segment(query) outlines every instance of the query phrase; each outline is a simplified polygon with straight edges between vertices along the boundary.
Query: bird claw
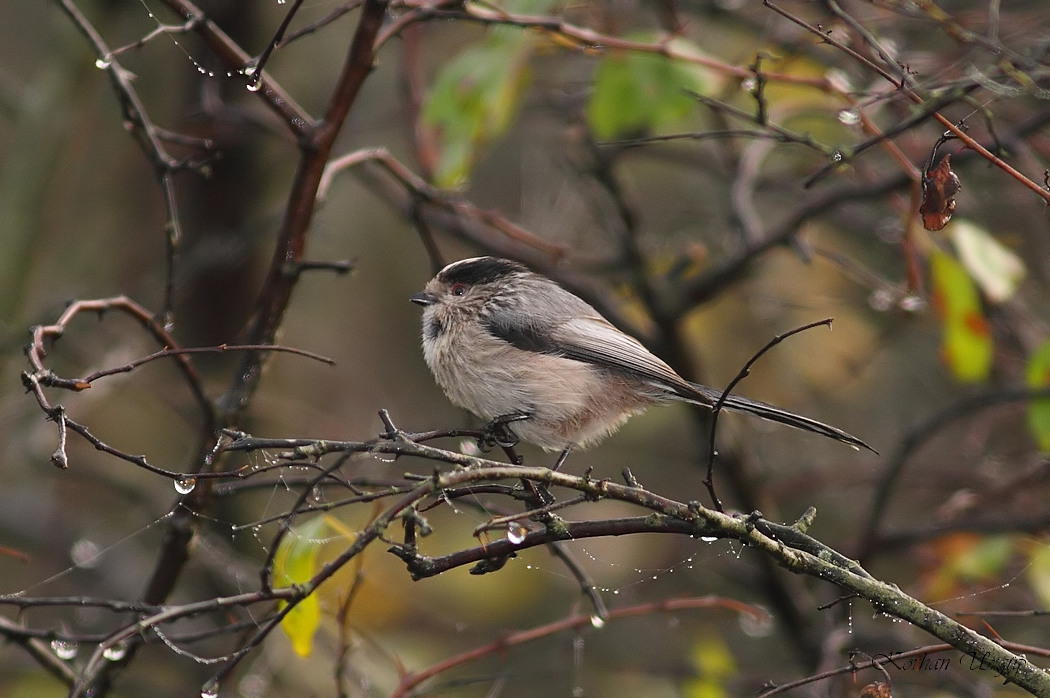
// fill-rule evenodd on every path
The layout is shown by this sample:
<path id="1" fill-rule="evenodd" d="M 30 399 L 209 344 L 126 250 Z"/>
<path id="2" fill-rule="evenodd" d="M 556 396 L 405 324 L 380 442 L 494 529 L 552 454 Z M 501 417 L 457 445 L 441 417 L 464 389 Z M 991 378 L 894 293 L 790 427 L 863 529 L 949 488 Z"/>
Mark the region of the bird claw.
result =
<path id="1" fill-rule="evenodd" d="M 519 443 L 519 438 L 511 429 L 509 425 L 514 422 L 528 419 L 532 416 L 527 413 L 518 412 L 497 417 L 485 426 L 482 436 L 478 440 L 478 445 L 483 451 L 495 446 L 506 449 L 512 448 Z"/>

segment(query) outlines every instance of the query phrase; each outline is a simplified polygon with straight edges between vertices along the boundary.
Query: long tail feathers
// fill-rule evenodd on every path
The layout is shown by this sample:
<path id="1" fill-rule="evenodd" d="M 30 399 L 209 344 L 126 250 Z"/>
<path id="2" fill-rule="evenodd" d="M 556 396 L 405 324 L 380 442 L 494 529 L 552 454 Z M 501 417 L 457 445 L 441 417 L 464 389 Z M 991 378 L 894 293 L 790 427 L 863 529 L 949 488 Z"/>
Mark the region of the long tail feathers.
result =
<path id="1" fill-rule="evenodd" d="M 811 418 L 787 411 L 769 404 L 729 394 L 722 406 L 732 410 L 746 412 L 764 419 L 821 435 L 847 444 L 857 448 L 863 448 L 876 453 L 875 449 L 856 437 L 842 430 Z M 721 391 L 697 384 L 690 385 L 706 399 L 703 403 L 712 406 L 721 398 Z"/>

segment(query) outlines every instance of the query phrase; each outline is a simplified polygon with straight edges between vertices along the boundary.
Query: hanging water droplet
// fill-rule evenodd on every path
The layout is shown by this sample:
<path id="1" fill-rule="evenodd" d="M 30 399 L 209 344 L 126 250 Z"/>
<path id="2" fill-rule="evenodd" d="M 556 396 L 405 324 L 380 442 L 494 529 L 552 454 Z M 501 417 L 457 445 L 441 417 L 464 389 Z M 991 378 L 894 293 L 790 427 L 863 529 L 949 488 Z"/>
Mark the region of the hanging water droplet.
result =
<path id="1" fill-rule="evenodd" d="M 477 439 L 462 439 L 459 443 L 459 452 L 465 455 L 476 456 L 483 455 L 481 450 L 478 446 Z"/>
<path id="2" fill-rule="evenodd" d="M 101 57 L 96 60 L 95 63 L 96 68 L 103 70 L 110 68 L 112 64 L 112 59 L 108 56 Z"/>
<path id="3" fill-rule="evenodd" d="M 832 153 L 831 158 L 832 162 L 836 163 L 840 163 L 844 161 L 845 157 L 841 150 L 836 150 Z"/>
<path id="4" fill-rule="evenodd" d="M 85 538 L 81 538 L 72 545 L 70 552 L 70 557 L 74 565 L 83 568 L 92 568 L 98 565 L 100 561 L 101 548 L 97 543 Z"/>
<path id="5" fill-rule="evenodd" d="M 174 487 L 179 494 L 186 495 L 193 491 L 196 485 L 196 479 L 192 477 L 187 477 L 183 476 L 174 480 Z"/>
<path id="6" fill-rule="evenodd" d="M 248 674 L 241 679 L 238 683 L 238 689 L 242 698 L 260 698 L 271 694 L 269 680 L 260 674 Z M 362 685 L 362 689 L 367 690 L 367 685 Z"/>
<path id="7" fill-rule="evenodd" d="M 590 617 L 590 622 L 592 626 L 596 629 L 600 629 L 605 626 L 606 622 L 601 616 L 595 614 Z"/>
<path id="8" fill-rule="evenodd" d="M 839 111 L 837 117 L 840 122 L 845 125 L 852 126 L 858 124 L 860 121 L 860 113 L 855 109 L 844 109 Z"/>
<path id="9" fill-rule="evenodd" d="M 262 85 L 261 81 L 251 81 L 246 85 L 246 89 L 250 92 L 257 92 L 261 89 Z"/>
<path id="10" fill-rule="evenodd" d="M 103 657 L 109 661 L 119 661 L 124 658 L 127 652 L 127 646 L 126 642 L 122 641 L 114 645 L 108 646 L 103 650 Z"/>
<path id="11" fill-rule="evenodd" d="M 700 540 L 704 542 L 710 543 L 714 542 L 718 540 L 718 537 L 710 536 L 702 536 L 701 535 Z"/>
<path id="12" fill-rule="evenodd" d="M 512 522 L 508 525 L 506 537 L 509 543 L 516 546 L 523 543 L 529 531 L 521 524 L 516 522 Z"/>
<path id="13" fill-rule="evenodd" d="M 893 295 L 888 289 L 882 288 L 878 288 L 869 295 L 868 302 L 871 308 L 880 312 L 885 312 L 889 310 L 893 307 L 894 300 Z"/>
<path id="14" fill-rule="evenodd" d="M 217 682 L 213 680 L 210 680 L 201 687 L 200 698 L 218 698 L 219 694 L 219 687 Z"/>
<path id="15" fill-rule="evenodd" d="M 757 81 L 754 77 L 750 77 L 743 80 L 741 84 L 742 89 L 747 92 L 752 92 L 756 89 L 757 85 Z"/>
<path id="16" fill-rule="evenodd" d="M 825 76 L 830 85 L 838 92 L 850 92 L 853 88 L 850 76 L 843 71 L 837 69 L 833 69 L 826 72 Z"/>
<path id="17" fill-rule="evenodd" d="M 76 641 L 57 638 L 51 641 L 50 646 L 58 658 L 65 660 L 69 660 L 75 657 L 80 647 Z"/>
<path id="18" fill-rule="evenodd" d="M 770 636 L 775 631 L 775 626 L 772 615 L 762 612 L 754 615 L 747 613 L 741 613 L 738 617 L 741 630 L 750 637 L 759 638 Z"/>
<path id="19" fill-rule="evenodd" d="M 916 312 L 925 309 L 926 305 L 926 301 L 918 295 L 907 295 L 899 303 L 899 307 L 906 312 Z"/>

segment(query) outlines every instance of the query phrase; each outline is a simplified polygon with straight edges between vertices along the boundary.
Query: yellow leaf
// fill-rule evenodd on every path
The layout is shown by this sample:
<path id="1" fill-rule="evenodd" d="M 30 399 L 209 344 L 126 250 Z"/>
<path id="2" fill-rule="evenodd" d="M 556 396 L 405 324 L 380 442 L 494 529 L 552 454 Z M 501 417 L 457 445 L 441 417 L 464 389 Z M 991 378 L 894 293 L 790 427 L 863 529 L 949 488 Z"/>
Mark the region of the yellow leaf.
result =
<path id="1" fill-rule="evenodd" d="M 1050 398 L 1038 398 L 1031 401 L 1028 408 L 1028 420 L 1029 428 L 1041 451 L 1050 453 Z M 1050 342 L 1044 342 L 1029 358 L 1026 371 L 1027 385 L 1033 389 L 1041 389 L 1050 387 Z"/>
<path id="2" fill-rule="evenodd" d="M 307 583 L 315 575 L 317 554 L 322 544 L 320 538 L 325 527 L 325 516 L 316 516 L 290 529 L 280 542 L 274 558 L 274 583 L 280 586 L 301 585 Z M 310 656 L 312 649 L 312 641 L 320 621 L 320 604 L 316 594 L 311 593 L 292 608 L 281 622 L 282 629 L 288 636 L 296 653 L 303 657 Z M 281 601 L 280 608 L 286 604 Z"/>
<path id="3" fill-rule="evenodd" d="M 989 325 L 985 317 L 977 289 L 967 270 L 950 255 L 936 251 L 930 259 L 934 303 L 944 324 L 942 346 L 943 356 L 956 379 L 965 382 L 979 382 L 986 379 L 991 369 L 993 356 L 993 341 Z"/>
<path id="4" fill-rule="evenodd" d="M 1026 569 L 1026 575 L 1033 590 L 1039 600 L 1039 604 L 1045 608 L 1050 604 L 1050 550 L 1044 541 L 1033 547 L 1029 565 Z"/>
<path id="5" fill-rule="evenodd" d="M 722 639 L 714 635 L 706 635 L 693 646 L 692 656 L 697 675 L 684 683 L 682 693 L 690 698 L 724 698 L 729 694 L 727 685 L 729 681 L 737 672 L 736 662 L 728 647 Z"/>

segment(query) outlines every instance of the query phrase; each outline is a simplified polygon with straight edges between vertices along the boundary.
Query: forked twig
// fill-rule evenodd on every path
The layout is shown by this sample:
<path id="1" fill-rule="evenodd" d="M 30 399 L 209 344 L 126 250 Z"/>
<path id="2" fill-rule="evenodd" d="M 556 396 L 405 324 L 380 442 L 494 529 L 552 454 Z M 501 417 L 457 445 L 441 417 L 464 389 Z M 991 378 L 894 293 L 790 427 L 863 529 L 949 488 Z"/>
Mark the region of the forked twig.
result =
<path id="1" fill-rule="evenodd" d="M 826 319 L 809 323 L 775 336 L 746 362 L 742 368 L 722 392 L 712 409 L 707 472 L 704 484 L 708 490 L 715 508 L 720 512 L 724 511 L 723 505 L 716 493 L 713 480 L 713 468 L 715 459 L 717 455 L 716 446 L 716 434 L 718 417 L 725 404 L 726 400 L 736 386 L 750 374 L 751 367 L 767 352 L 783 341 L 792 336 L 819 326 L 831 327 L 833 318 Z"/>

